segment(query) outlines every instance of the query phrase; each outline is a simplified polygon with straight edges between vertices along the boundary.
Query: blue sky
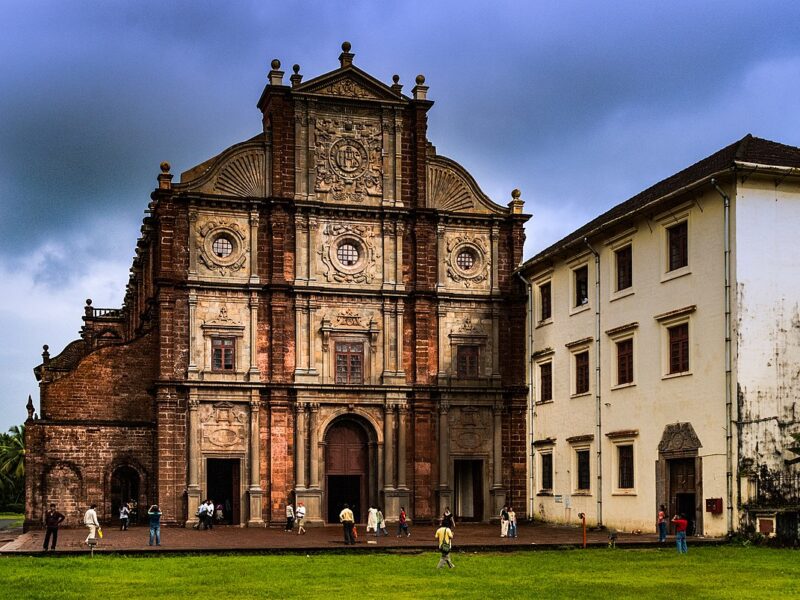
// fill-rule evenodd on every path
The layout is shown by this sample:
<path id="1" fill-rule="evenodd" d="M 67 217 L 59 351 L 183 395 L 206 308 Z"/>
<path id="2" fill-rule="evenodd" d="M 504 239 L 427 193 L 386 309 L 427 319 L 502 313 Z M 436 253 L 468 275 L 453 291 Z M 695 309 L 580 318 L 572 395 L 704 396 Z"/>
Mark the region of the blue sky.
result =
<path id="1" fill-rule="evenodd" d="M 287 73 L 298 62 L 306 79 L 336 68 L 342 40 L 351 41 L 356 65 L 388 83 L 396 72 L 409 93 L 417 73 L 424 73 L 435 105 L 429 114 L 429 137 L 440 153 L 464 164 L 491 198 L 505 205 L 517 186 L 533 218 L 527 229 L 526 258 L 599 213 L 748 133 L 800 147 L 800 3 L 722 1 L 496 2 L 335 2 L 150 2 L 5 0 L 0 3 L 0 291 L 0 326 L 6 342 L 0 346 L 0 431 L 24 420 L 27 394 L 38 404 L 38 388 L 32 372 L 46 343 L 54 356 L 79 333 L 84 299 L 91 297 L 97 307 L 117 307 L 121 302 L 139 228 L 162 159 L 170 161 L 176 174 L 259 132 L 260 116 L 255 106 L 273 58 L 280 58 Z"/>

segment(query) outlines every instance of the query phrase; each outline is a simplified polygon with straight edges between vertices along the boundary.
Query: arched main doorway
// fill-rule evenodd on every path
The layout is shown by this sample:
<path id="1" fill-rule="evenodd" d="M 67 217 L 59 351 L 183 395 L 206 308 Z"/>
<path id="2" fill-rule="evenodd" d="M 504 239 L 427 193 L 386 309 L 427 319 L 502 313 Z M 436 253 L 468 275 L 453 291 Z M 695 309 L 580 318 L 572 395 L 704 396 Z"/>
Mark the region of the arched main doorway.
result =
<path id="1" fill-rule="evenodd" d="M 119 517 L 119 509 L 123 502 L 132 502 L 132 507 L 131 522 L 136 522 L 144 511 L 138 510 L 139 493 L 140 481 L 139 475 L 137 471 L 131 467 L 126 465 L 117 467 L 113 472 L 111 478 L 111 518 L 115 520 Z"/>
<path id="2" fill-rule="evenodd" d="M 338 515 L 346 502 L 353 511 L 356 522 L 360 522 L 366 513 L 366 506 L 369 501 L 368 491 L 370 483 L 369 471 L 370 461 L 369 440 L 364 427 L 355 420 L 344 419 L 332 424 L 325 437 L 325 486 L 327 502 L 327 522 L 339 523 Z"/>

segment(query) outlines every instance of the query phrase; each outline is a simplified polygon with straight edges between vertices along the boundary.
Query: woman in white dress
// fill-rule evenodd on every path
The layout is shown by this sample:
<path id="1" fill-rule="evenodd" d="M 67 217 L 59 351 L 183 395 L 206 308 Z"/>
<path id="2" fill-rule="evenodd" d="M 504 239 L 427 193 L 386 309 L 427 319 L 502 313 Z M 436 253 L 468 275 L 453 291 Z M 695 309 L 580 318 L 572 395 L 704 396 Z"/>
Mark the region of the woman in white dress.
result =
<path id="1" fill-rule="evenodd" d="M 378 525 L 377 520 L 377 515 L 378 511 L 377 508 L 370 506 L 368 514 L 366 529 L 367 534 L 371 531 L 377 535 L 377 529 Z"/>

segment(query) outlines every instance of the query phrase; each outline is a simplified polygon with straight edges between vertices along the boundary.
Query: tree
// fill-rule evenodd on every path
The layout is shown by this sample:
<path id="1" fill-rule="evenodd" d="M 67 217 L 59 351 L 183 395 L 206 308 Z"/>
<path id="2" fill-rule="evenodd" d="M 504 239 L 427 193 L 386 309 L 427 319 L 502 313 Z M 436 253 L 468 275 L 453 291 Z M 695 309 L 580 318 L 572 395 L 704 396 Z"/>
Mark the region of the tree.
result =
<path id="1" fill-rule="evenodd" d="M 8 433 L 0 435 L 0 504 L 8 505 L 22 502 L 24 495 L 24 459 L 25 455 L 24 438 L 25 425 L 11 427 Z"/>

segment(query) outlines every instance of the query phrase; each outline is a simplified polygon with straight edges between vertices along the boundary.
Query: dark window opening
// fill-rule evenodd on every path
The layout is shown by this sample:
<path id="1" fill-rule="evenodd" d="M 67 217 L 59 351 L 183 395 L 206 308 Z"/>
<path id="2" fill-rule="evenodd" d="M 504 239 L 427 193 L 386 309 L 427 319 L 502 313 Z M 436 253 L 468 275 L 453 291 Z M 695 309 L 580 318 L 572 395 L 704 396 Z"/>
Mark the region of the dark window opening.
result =
<path id="1" fill-rule="evenodd" d="M 540 372 L 540 401 L 543 402 L 549 401 L 553 399 L 552 382 L 552 362 L 544 363 L 539 366 Z"/>
<path id="2" fill-rule="evenodd" d="M 552 490 L 553 484 L 553 455 L 551 453 L 541 455 L 541 486 L 543 490 Z"/>
<path id="3" fill-rule="evenodd" d="M 615 252 L 616 258 L 617 291 L 623 290 L 632 287 L 632 247 L 629 245 L 620 249 Z"/>
<path id="4" fill-rule="evenodd" d="M 235 368 L 235 339 L 231 338 L 212 338 L 212 371 L 233 371 Z"/>
<path id="5" fill-rule="evenodd" d="M 689 341 L 688 322 L 669 328 L 669 374 L 680 373 L 689 371 Z"/>
<path id="6" fill-rule="evenodd" d="M 580 450 L 576 451 L 577 461 L 577 490 L 588 491 L 590 488 L 590 452 L 587 448 L 586 450 Z"/>
<path id="7" fill-rule="evenodd" d="M 540 294 L 540 322 L 551 318 L 552 314 L 551 293 L 551 283 L 542 284 L 539 288 Z"/>
<path id="8" fill-rule="evenodd" d="M 581 394 L 589 392 L 589 351 L 584 351 L 575 355 L 575 394 Z"/>
<path id="9" fill-rule="evenodd" d="M 621 489 L 632 489 L 634 486 L 634 473 L 633 450 L 633 445 L 622 445 L 618 447 L 619 474 L 618 487 Z"/>
<path id="10" fill-rule="evenodd" d="M 684 267 L 688 265 L 688 225 L 686 220 L 667 229 L 668 237 L 668 247 L 669 257 L 668 270 L 671 271 Z"/>
<path id="11" fill-rule="evenodd" d="M 358 384 L 363 383 L 363 343 L 341 342 L 336 342 L 335 347 L 336 375 L 336 384 Z"/>
<path id="12" fill-rule="evenodd" d="M 459 378 L 477 378 L 479 374 L 479 350 L 478 346 L 469 346 L 463 345 L 457 347 L 457 374 Z"/>
<path id="13" fill-rule="evenodd" d="M 581 306 L 588 303 L 588 267 L 584 266 L 574 270 L 574 271 L 575 307 Z"/>
<path id="14" fill-rule="evenodd" d="M 633 339 L 627 339 L 617 343 L 617 385 L 632 383 L 633 381 Z"/>

